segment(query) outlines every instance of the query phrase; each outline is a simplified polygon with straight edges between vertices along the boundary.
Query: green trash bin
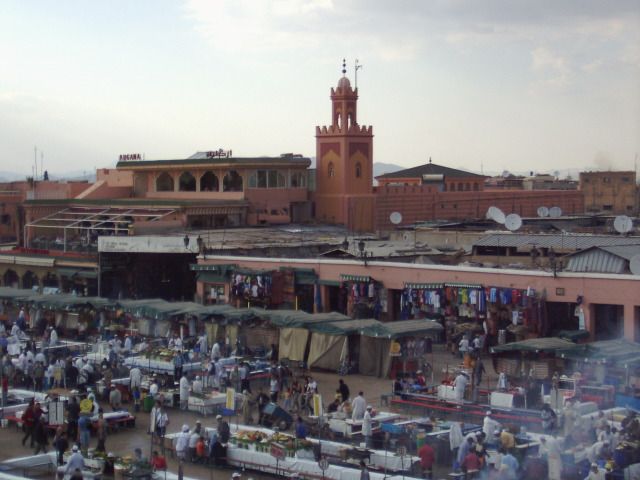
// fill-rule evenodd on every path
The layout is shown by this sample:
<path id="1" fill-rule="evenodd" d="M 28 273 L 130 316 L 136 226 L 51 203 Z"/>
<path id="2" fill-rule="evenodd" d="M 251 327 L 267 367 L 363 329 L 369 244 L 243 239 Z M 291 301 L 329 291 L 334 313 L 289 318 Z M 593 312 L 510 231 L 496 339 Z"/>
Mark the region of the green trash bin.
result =
<path id="1" fill-rule="evenodd" d="M 146 413 L 150 413 L 152 409 L 154 404 L 154 400 L 152 396 L 148 395 L 144 397 L 143 404 L 143 411 Z"/>

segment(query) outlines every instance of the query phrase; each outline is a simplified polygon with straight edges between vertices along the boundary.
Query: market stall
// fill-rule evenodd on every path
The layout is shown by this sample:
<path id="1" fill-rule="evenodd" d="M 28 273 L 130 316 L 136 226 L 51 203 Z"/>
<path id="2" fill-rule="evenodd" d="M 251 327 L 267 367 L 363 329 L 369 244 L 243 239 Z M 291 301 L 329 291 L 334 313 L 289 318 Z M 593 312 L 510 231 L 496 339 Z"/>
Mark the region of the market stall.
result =
<path id="1" fill-rule="evenodd" d="M 562 358 L 561 352 L 579 355 L 586 350 L 585 345 L 576 344 L 566 340 L 554 337 L 531 339 L 494 346 L 490 349 L 493 359 L 494 370 L 499 373 L 504 373 L 508 379 L 507 390 L 500 398 L 501 406 L 525 406 L 532 408 L 545 398 L 540 397 L 541 387 L 546 395 L 551 395 L 551 387 L 556 390 L 557 396 L 545 399 L 555 408 L 562 407 L 563 399 L 575 396 L 575 384 L 571 370 L 567 368 L 567 361 Z M 513 398 L 509 403 L 505 395 L 519 396 L 524 394 L 526 396 L 520 404 L 515 403 Z M 555 375 L 556 386 L 552 385 Z"/>
<path id="2" fill-rule="evenodd" d="M 241 425 L 231 425 L 232 436 L 227 449 L 227 463 L 233 466 L 282 475 L 295 472 L 321 477 L 322 473 L 315 459 L 319 456 L 325 456 L 329 461 L 330 467 L 325 472 L 325 478 L 358 480 L 360 476 L 357 459 L 349 455 L 354 446 L 342 443 L 316 439 L 296 440 L 293 436 L 266 428 Z M 386 479 L 395 478 L 391 474 L 402 475 L 402 472 L 408 473 L 419 459 L 414 456 L 407 455 L 402 457 L 392 452 L 368 449 L 359 451 L 366 453 L 364 457 L 371 469 L 371 478 L 382 479 L 386 467 Z M 170 444 L 165 447 L 174 449 L 177 433 L 166 434 L 165 440 Z M 282 450 L 282 455 L 277 461 L 271 453 L 274 443 Z M 207 428 L 209 434 L 216 430 Z M 412 480 L 407 475 L 406 480 Z"/>
<path id="3" fill-rule="evenodd" d="M 379 318 L 382 311 L 382 306 L 381 299 L 385 297 L 385 292 L 381 283 L 368 276 L 345 274 L 341 274 L 341 296 L 344 297 L 341 303 L 346 304 L 346 311 L 349 316 L 356 319 L 369 318 Z"/>
<path id="4" fill-rule="evenodd" d="M 580 393 L 583 400 L 596 402 L 602 409 L 613 406 L 629 406 L 633 408 L 640 408 L 640 343 L 622 339 L 598 341 L 587 344 L 580 350 L 573 350 L 561 351 L 559 356 L 567 362 L 570 369 L 576 372 L 580 372 Z"/>
<path id="5" fill-rule="evenodd" d="M 335 312 L 312 314 L 297 310 L 266 310 L 260 312 L 260 316 L 266 319 L 272 324 L 280 329 L 279 340 L 279 358 L 297 361 L 304 361 L 309 333 L 309 327 L 312 325 L 350 320 L 350 318 L 344 315 Z"/>
<path id="6" fill-rule="evenodd" d="M 318 368 L 335 371 L 350 358 L 357 358 L 357 351 L 354 353 L 353 345 L 356 339 L 352 338 L 353 336 L 358 337 L 363 330 L 374 328 L 382 323 L 377 320 L 373 319 L 361 319 L 357 320 L 348 320 L 336 322 L 320 323 L 316 323 L 308 326 L 308 330 L 312 333 L 307 361 L 309 368 Z"/>
<path id="7" fill-rule="evenodd" d="M 143 356 L 127 357 L 124 361 L 124 365 L 129 368 L 137 367 L 144 371 L 155 373 L 173 375 L 175 370 L 174 361 L 174 357 L 180 353 L 164 348 L 157 348 L 146 352 Z M 197 372 L 202 371 L 202 362 L 187 362 L 183 363 L 182 372 Z"/>
<path id="8" fill-rule="evenodd" d="M 439 336 L 443 329 L 442 324 L 431 320 L 421 319 L 390 322 L 384 322 L 379 325 L 369 327 L 362 330 L 360 344 L 359 367 L 361 374 L 372 375 L 380 377 L 388 377 L 392 372 L 418 370 L 422 367 L 421 363 L 427 361 L 425 355 L 428 350 L 427 345 Z"/>

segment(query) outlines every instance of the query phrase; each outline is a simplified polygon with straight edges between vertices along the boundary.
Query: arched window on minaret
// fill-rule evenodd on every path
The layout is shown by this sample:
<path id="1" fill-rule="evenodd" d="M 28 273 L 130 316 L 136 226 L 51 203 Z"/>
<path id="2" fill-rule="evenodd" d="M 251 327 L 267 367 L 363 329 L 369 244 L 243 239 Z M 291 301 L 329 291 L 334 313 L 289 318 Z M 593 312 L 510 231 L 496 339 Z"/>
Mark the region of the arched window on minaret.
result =
<path id="1" fill-rule="evenodd" d="M 341 129 L 342 127 L 342 114 L 340 111 L 337 116 L 337 125 L 338 129 Z"/>
<path id="2" fill-rule="evenodd" d="M 347 129 L 349 129 L 352 127 L 353 123 L 353 113 L 351 112 L 348 113 L 347 122 Z"/>
<path id="3" fill-rule="evenodd" d="M 328 177 L 331 178 L 335 176 L 335 168 L 333 162 L 330 162 L 328 165 Z"/>
<path id="4" fill-rule="evenodd" d="M 360 162 L 357 162 L 355 166 L 355 177 L 357 178 L 361 178 L 362 174 L 362 167 Z"/>

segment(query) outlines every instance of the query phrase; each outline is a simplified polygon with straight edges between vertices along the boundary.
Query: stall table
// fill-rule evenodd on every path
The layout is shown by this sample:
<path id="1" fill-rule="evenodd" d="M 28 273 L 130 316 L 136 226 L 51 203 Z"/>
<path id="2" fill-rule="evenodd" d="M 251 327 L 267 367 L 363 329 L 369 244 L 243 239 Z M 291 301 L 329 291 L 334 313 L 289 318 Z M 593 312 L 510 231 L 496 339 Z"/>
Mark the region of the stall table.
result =
<path id="1" fill-rule="evenodd" d="M 342 435 L 350 439 L 352 436 L 361 434 L 363 420 L 352 420 L 350 417 L 346 418 L 338 418 L 332 415 L 329 419 L 329 428 L 334 432 Z M 390 422 L 402 418 L 402 415 L 390 412 L 378 412 L 372 419 L 372 427 L 375 429 L 379 428 L 380 424 Z"/>

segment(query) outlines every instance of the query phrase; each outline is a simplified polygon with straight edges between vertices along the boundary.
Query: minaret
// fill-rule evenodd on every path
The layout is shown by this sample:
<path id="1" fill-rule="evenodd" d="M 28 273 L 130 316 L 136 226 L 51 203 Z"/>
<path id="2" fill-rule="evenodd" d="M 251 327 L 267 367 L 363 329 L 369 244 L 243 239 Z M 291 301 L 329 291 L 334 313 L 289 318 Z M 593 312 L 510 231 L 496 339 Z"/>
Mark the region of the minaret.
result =
<path id="1" fill-rule="evenodd" d="M 362 126 L 358 124 L 357 115 L 358 90 L 352 88 L 349 80 L 346 76 L 346 63 L 343 59 L 342 74 L 336 89 L 331 88 L 332 122 L 330 126 L 316 127 L 316 187 L 315 202 L 316 220 L 321 223 L 342 224 L 355 231 L 371 231 L 373 227 L 373 161 L 373 135 L 371 126 Z"/>

